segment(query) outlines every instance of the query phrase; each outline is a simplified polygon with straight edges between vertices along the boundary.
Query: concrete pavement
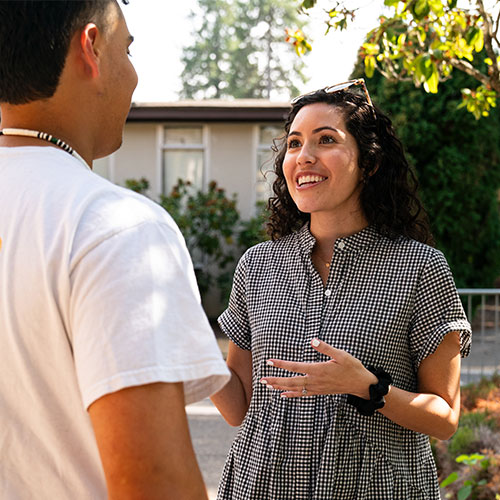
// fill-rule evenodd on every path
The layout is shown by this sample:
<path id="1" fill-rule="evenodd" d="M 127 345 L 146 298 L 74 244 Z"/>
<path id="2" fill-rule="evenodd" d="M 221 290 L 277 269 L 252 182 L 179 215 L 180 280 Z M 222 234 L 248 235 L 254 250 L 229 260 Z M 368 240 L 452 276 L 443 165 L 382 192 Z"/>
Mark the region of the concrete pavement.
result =
<path id="1" fill-rule="evenodd" d="M 193 444 L 204 480 L 206 485 L 210 500 L 215 500 L 220 477 L 228 451 L 238 429 L 230 426 L 226 423 L 210 400 L 207 399 L 186 407 Z"/>

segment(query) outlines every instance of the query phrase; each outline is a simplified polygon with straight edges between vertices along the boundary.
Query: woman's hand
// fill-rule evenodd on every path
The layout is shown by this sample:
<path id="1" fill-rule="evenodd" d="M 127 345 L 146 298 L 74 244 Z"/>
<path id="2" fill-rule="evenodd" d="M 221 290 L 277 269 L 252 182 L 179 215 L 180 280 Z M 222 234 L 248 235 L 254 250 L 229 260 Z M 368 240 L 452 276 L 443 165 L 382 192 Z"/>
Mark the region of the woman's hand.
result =
<path id="1" fill-rule="evenodd" d="M 365 368 L 359 360 L 345 351 L 337 349 L 317 339 L 312 339 L 311 346 L 317 351 L 331 358 L 325 362 L 308 363 L 304 362 L 296 362 L 273 359 L 267 361 L 268 365 L 284 369 L 291 372 L 305 374 L 300 376 L 286 377 L 267 377 L 259 381 L 266 384 L 269 388 L 284 391 L 281 396 L 290 398 L 316 395 L 337 394 L 352 394 L 365 399 L 369 399 L 369 385 L 377 383 L 377 377 Z"/>

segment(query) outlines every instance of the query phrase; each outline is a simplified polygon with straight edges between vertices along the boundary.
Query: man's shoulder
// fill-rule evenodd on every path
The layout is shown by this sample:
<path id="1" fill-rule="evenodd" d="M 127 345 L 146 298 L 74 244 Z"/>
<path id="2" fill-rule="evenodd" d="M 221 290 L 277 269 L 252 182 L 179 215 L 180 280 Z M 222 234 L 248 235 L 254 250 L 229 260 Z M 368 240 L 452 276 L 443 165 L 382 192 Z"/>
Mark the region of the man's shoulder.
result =
<path id="1" fill-rule="evenodd" d="M 141 225 L 150 225 L 161 226 L 163 232 L 170 233 L 172 237 L 179 237 L 179 231 L 175 223 L 168 213 L 159 205 L 146 197 L 130 190 L 116 185 L 106 180 L 93 175 L 94 177 L 84 191 L 83 197 L 78 204 L 78 212 L 76 223 L 76 240 L 92 240 L 94 246 L 100 241 Z"/>

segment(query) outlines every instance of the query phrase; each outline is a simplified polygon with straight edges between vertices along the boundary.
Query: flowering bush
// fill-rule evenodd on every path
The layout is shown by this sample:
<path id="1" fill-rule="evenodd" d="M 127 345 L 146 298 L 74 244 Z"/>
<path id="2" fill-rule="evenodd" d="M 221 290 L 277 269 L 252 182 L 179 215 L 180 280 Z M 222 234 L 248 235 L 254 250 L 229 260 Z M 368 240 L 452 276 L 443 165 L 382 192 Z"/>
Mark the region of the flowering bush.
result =
<path id="1" fill-rule="evenodd" d="M 461 500 L 471 499 L 478 500 L 500 500 L 500 375 L 495 374 L 491 379 L 484 378 L 477 383 L 467 385 L 462 390 L 461 407 L 461 415 L 458 429 L 454 436 L 446 442 L 436 440 L 432 442 L 441 479 L 441 486 L 445 493 L 445 498 Z"/>

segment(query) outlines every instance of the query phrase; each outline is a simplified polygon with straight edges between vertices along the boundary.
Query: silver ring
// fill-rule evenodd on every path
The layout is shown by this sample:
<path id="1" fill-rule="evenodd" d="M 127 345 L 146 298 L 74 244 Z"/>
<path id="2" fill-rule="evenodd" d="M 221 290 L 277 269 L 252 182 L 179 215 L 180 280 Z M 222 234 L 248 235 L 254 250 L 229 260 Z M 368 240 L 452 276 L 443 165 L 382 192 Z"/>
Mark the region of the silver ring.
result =
<path id="1" fill-rule="evenodd" d="M 303 386 L 302 393 L 303 396 L 307 396 L 307 392 L 308 392 L 306 388 L 304 387 Z"/>

